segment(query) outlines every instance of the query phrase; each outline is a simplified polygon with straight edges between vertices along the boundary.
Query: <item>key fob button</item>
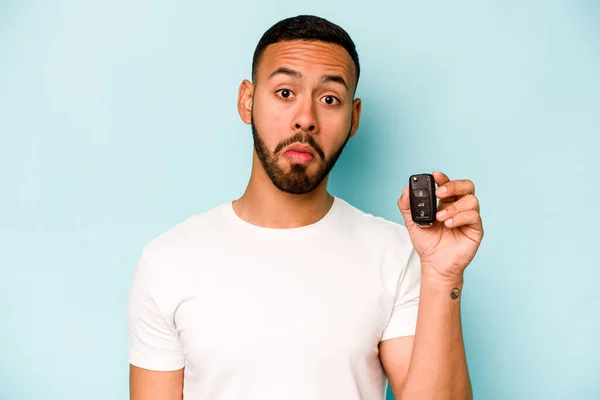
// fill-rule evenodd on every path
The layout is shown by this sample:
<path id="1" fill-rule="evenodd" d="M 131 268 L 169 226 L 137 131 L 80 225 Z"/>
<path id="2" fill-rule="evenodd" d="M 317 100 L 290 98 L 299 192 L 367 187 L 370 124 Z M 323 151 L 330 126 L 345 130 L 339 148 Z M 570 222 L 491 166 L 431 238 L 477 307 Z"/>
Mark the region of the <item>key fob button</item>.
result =
<path id="1" fill-rule="evenodd" d="M 420 215 L 422 211 L 423 212 L 428 216 L 429 215 L 430 207 L 428 203 L 428 201 L 422 199 L 416 201 L 416 205 L 415 209 L 417 213 L 417 215 Z"/>
<path id="2" fill-rule="evenodd" d="M 419 218 L 429 218 L 430 216 L 430 214 L 428 210 L 420 210 L 416 212 L 416 217 Z"/>
<path id="3" fill-rule="evenodd" d="M 424 189 L 417 189 L 413 190 L 413 193 L 416 198 L 427 198 L 428 196 L 428 190 Z"/>

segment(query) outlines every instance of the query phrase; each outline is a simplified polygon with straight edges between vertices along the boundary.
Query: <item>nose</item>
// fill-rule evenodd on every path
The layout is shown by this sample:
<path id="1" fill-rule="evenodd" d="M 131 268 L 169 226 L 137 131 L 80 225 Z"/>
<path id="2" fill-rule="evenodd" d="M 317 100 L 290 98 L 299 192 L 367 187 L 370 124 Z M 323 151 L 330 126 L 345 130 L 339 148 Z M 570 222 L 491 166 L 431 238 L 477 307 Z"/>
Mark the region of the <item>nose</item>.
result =
<path id="1" fill-rule="evenodd" d="M 296 131 L 300 130 L 306 132 L 314 134 L 318 132 L 319 127 L 318 125 L 315 107 L 313 103 L 313 99 L 309 97 L 298 102 L 298 107 L 297 111 L 292 120 L 292 130 Z"/>

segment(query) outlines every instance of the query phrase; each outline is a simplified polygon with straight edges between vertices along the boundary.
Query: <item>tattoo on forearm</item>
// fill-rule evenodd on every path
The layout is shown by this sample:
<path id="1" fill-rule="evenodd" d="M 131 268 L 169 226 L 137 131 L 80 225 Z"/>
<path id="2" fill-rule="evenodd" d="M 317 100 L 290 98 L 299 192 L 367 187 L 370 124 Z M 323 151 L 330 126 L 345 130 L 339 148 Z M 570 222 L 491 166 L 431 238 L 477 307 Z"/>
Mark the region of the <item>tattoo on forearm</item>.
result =
<path id="1" fill-rule="evenodd" d="M 460 290 L 457 288 L 453 288 L 450 294 L 450 295 L 452 299 L 457 300 L 460 295 Z"/>

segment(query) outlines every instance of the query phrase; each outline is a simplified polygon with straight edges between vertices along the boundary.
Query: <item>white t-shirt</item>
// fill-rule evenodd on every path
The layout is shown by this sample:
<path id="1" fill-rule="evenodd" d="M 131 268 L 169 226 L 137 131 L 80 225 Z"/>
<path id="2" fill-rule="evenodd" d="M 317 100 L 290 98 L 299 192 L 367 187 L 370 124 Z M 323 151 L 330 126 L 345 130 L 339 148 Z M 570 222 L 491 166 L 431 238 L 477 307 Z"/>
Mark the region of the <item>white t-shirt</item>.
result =
<path id="1" fill-rule="evenodd" d="M 279 229 L 259 227 L 242 220 L 229 202 L 187 219 L 145 245 L 137 265 L 129 297 L 128 318 L 130 337 L 129 363 L 144 369 L 166 371 L 184 368 L 184 399 L 189 400 L 272 400 L 284 398 L 290 400 L 380 400 L 385 398 L 387 380 L 378 356 L 379 341 L 401 336 L 414 335 L 420 291 L 420 262 L 404 226 L 366 213 L 335 197 L 333 205 L 325 217 L 313 224 L 297 228 Z"/>

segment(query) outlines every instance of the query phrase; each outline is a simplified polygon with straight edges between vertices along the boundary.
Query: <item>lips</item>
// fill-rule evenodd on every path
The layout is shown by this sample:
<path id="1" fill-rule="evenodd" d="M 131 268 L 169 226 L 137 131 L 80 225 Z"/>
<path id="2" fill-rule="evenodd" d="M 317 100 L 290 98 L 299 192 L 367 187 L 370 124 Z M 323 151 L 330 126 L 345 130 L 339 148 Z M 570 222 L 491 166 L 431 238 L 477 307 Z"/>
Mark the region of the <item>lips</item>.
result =
<path id="1" fill-rule="evenodd" d="M 314 153 L 310 146 L 299 144 L 294 144 L 285 149 L 284 155 L 293 160 L 297 162 L 308 162 L 314 158 Z"/>
<path id="2" fill-rule="evenodd" d="M 310 155 L 314 156 L 312 148 L 310 146 L 301 144 L 294 144 L 285 149 L 285 153 L 289 152 L 306 153 L 310 154 Z"/>

